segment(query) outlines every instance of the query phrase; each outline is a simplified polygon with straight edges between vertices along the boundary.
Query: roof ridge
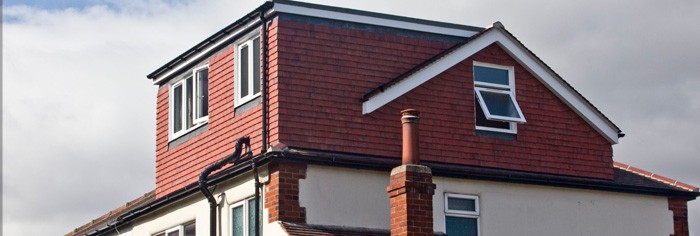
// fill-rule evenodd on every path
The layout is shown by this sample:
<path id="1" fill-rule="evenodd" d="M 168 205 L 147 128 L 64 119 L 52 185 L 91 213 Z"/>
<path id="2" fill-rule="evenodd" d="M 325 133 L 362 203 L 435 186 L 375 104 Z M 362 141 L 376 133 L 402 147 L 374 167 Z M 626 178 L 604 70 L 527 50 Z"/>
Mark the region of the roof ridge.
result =
<path id="1" fill-rule="evenodd" d="M 698 187 L 682 182 L 678 180 L 648 171 L 626 164 L 620 162 L 614 161 L 613 166 L 616 168 L 632 173 L 663 183 L 671 186 L 683 189 L 688 191 L 695 192 L 699 192 L 700 190 Z"/>

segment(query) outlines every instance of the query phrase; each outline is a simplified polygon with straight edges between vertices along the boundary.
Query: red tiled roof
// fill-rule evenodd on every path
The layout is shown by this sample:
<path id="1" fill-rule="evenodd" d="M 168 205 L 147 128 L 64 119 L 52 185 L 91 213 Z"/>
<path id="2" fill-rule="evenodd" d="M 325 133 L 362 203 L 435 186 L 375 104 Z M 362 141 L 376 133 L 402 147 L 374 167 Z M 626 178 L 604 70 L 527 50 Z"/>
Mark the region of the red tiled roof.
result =
<path id="1" fill-rule="evenodd" d="M 614 167 L 620 169 L 633 173 L 655 180 L 669 185 L 689 191 L 693 191 L 698 192 L 698 187 L 670 178 L 654 173 L 644 170 L 622 163 L 618 162 L 614 162 Z"/>
<path id="2" fill-rule="evenodd" d="M 142 196 L 119 207 L 113 210 L 106 214 L 101 216 L 82 226 L 81 226 L 66 234 L 66 236 L 71 236 L 84 235 L 92 229 L 101 228 L 107 225 L 108 223 L 113 221 L 123 214 L 152 202 L 155 200 L 155 191 L 150 191 Z"/>

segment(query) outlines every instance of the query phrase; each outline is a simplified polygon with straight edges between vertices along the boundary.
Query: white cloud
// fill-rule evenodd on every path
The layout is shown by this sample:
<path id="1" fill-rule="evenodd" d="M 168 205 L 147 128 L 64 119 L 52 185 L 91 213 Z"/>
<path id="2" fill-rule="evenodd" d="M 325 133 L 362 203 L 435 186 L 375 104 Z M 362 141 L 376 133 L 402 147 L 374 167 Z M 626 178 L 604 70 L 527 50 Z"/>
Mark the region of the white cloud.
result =
<path id="1" fill-rule="evenodd" d="M 261 4 L 261 1 L 165 1 L 107 0 L 80 9 L 46 10 L 19 6 L 3 7 L 3 120 L 4 234 L 9 235 L 62 234 L 154 188 L 155 86 L 145 79 L 145 75 Z M 450 0 L 426 7 L 425 1 L 337 1 L 315 1 L 325 4 L 470 25 L 485 26 L 499 20 L 524 43 L 605 113 L 629 135 L 614 147 L 617 160 L 694 184 L 700 185 L 697 155 L 700 151 L 696 140 L 700 140 L 700 95 L 697 90 L 700 85 L 700 48 L 694 46 L 700 39 L 700 28 L 691 26 L 700 19 L 700 3 L 687 1 L 676 2 L 632 1 L 557 2 L 541 1 L 513 2 L 501 1 L 479 2 Z M 690 213 L 691 230 L 700 232 L 700 204 L 692 201 Z"/>

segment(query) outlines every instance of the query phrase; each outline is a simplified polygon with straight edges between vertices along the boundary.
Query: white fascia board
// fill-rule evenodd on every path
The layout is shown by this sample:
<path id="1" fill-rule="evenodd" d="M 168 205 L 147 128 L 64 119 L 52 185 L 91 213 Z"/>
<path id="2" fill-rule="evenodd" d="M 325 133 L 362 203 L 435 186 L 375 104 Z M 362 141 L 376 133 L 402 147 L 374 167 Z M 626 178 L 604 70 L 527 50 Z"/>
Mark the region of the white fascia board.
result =
<path id="1" fill-rule="evenodd" d="M 470 37 L 479 32 L 474 31 L 429 25 L 376 17 L 359 15 L 355 14 L 340 12 L 289 5 L 281 3 L 275 3 L 274 11 L 283 13 L 287 13 L 314 17 L 345 21 L 365 24 L 383 26 L 409 30 L 426 32 L 447 35 L 462 37 Z"/>
<path id="2" fill-rule="evenodd" d="M 439 59 L 422 69 L 388 88 L 383 92 L 376 94 L 363 103 L 363 114 L 368 114 L 381 107 L 436 76 L 486 47 L 495 42 L 501 46 L 515 59 L 526 68 L 538 79 L 609 141 L 613 144 L 618 143 L 618 131 L 611 123 L 598 112 L 586 101 L 556 76 L 533 55 L 514 39 L 500 29 L 496 28 L 484 33 L 451 53 Z"/>
<path id="3" fill-rule="evenodd" d="M 250 22 L 244 26 L 240 27 L 231 33 L 226 37 L 217 41 L 216 43 L 209 45 L 195 55 L 190 57 L 184 62 L 179 63 L 176 67 L 168 69 L 167 68 L 167 72 L 160 75 L 153 80 L 153 84 L 156 85 L 160 83 L 163 80 L 172 76 L 174 72 L 178 71 L 193 62 L 201 59 L 205 55 L 212 51 L 213 49 L 234 38 L 241 35 L 243 31 L 247 29 L 253 25 L 258 24 L 261 20 L 257 19 Z"/>
<path id="4" fill-rule="evenodd" d="M 512 57 L 518 61 L 555 94 L 609 141 L 613 144 L 617 144 L 619 140 L 618 131 L 612 123 L 604 117 L 588 102 L 570 87 L 566 84 L 538 59 L 533 55 L 518 42 L 508 34 L 500 31 L 500 35 L 503 39 L 497 41 Z"/>

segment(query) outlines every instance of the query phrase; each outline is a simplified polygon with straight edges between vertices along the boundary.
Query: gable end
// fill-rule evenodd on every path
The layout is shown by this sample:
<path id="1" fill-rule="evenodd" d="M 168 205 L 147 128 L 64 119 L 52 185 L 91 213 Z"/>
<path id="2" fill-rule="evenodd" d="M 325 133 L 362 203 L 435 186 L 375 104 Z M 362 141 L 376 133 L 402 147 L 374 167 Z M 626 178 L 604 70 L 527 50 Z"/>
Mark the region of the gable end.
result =
<path id="1" fill-rule="evenodd" d="M 454 48 L 426 65 L 422 65 L 413 73 L 390 85 L 378 92 L 374 90 L 368 94 L 362 105 L 363 114 L 368 114 L 374 111 L 431 79 L 495 42 L 532 74 L 566 104 L 578 114 L 598 132 L 602 135 L 612 144 L 616 144 L 621 134 L 620 129 L 616 126 L 587 100 L 562 79 L 504 28 L 498 21 L 494 26 L 472 37 L 459 47 Z"/>

